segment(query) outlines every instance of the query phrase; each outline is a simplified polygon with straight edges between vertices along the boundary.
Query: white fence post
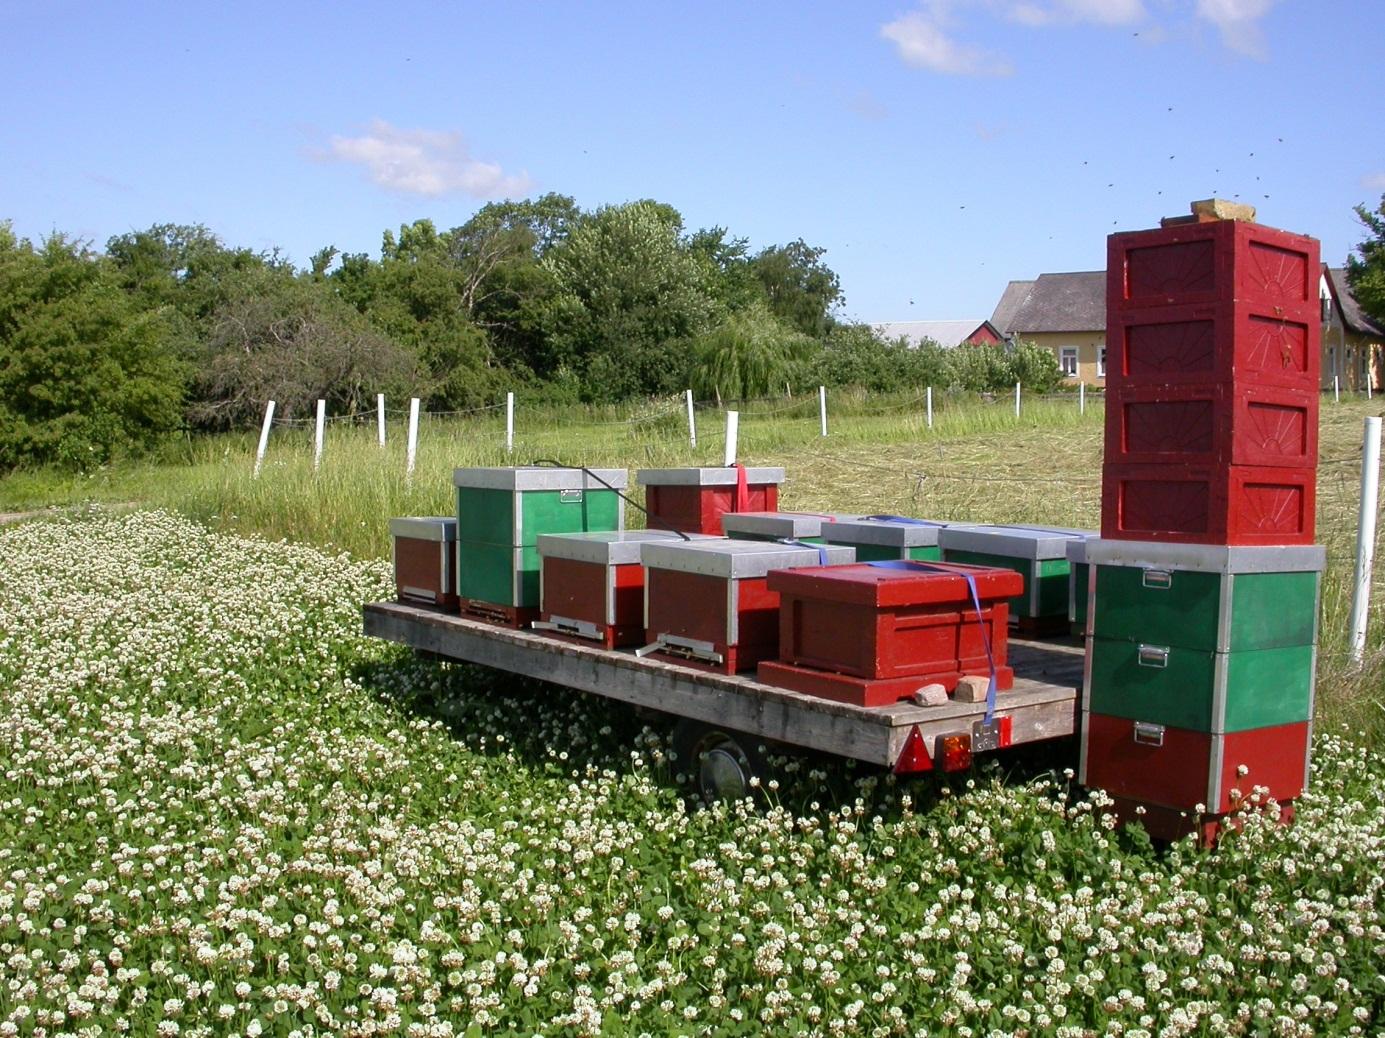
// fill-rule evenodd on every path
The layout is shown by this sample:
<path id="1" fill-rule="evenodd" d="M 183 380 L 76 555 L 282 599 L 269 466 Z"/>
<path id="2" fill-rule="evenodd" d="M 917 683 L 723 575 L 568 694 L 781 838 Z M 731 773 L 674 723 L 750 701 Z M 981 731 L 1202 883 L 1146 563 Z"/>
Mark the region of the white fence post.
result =
<path id="1" fill-rule="evenodd" d="M 275 401 L 270 400 L 267 404 L 259 439 L 253 473 L 253 477 L 257 479 L 265 454 L 276 405 Z"/>
<path id="2" fill-rule="evenodd" d="M 1363 460 L 1356 563 L 1350 623 L 1351 637 L 1351 653 L 1354 661 L 1359 664 L 1363 660 L 1366 641 L 1376 528 L 1382 425 L 1381 417 L 1366 417 L 1363 444 Z"/>
<path id="3" fill-rule="evenodd" d="M 1015 415 L 1018 419 L 1021 413 L 1021 383 L 1017 381 L 1015 388 Z"/>
<path id="4" fill-rule="evenodd" d="M 739 412 L 732 410 L 726 412 L 726 430 L 724 463 L 727 467 L 736 463 L 737 451 Z"/>
<path id="5" fill-rule="evenodd" d="M 416 452 L 418 436 L 419 410 L 420 403 L 419 398 L 411 398 L 410 404 L 406 453 L 406 475 L 411 477 L 415 466 Z"/>
<path id="6" fill-rule="evenodd" d="M 316 409 L 315 443 L 314 450 L 314 470 L 317 470 L 320 464 L 323 451 L 325 424 L 325 399 L 318 399 Z"/>
<path id="7" fill-rule="evenodd" d="M 1334 403 L 1340 403 L 1340 376 L 1334 375 L 1333 383 L 1334 395 Z"/>
<path id="8" fill-rule="evenodd" d="M 381 448 L 385 447 L 386 441 L 385 394 L 377 394 L 377 427 L 378 443 Z"/>
<path id="9" fill-rule="evenodd" d="M 931 430 L 933 427 L 933 397 L 932 386 L 926 388 L 926 416 L 927 428 Z"/>
<path id="10" fill-rule="evenodd" d="M 686 407 L 689 437 L 691 447 L 695 448 L 697 444 L 694 410 L 693 391 L 689 388 L 685 393 Z"/>
<path id="11" fill-rule="evenodd" d="M 1079 382 L 1079 415 L 1085 415 L 1085 382 Z"/>
<path id="12" fill-rule="evenodd" d="M 513 452 L 514 432 L 514 392 L 507 392 L 506 407 L 506 449 L 507 453 Z"/>
<path id="13" fill-rule="evenodd" d="M 826 437 L 828 433 L 825 385 L 819 387 L 820 416 L 821 436 Z"/>

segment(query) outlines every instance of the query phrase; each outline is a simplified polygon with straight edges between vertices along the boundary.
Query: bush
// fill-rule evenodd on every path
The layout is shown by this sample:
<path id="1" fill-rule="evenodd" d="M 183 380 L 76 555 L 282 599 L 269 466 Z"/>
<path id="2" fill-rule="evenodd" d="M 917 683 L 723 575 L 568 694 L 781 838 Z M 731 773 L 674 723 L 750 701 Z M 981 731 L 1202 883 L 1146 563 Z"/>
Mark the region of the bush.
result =
<path id="1" fill-rule="evenodd" d="M 883 341 L 868 325 L 837 325 L 829 335 L 823 349 L 814 357 L 808 386 L 858 386 L 871 392 L 886 393 L 945 384 L 946 352 L 931 342 L 912 348 L 902 339 L 891 342 Z"/>
<path id="2" fill-rule="evenodd" d="M 24 465 L 54 464 L 83 470 L 123 456 L 148 452 L 181 426 L 186 369 L 176 355 L 171 322 L 162 310 L 143 311 L 117 286 L 108 263 L 84 245 L 54 234 L 39 249 L 15 237 L 7 224 L 0 224 L 0 471 Z"/>

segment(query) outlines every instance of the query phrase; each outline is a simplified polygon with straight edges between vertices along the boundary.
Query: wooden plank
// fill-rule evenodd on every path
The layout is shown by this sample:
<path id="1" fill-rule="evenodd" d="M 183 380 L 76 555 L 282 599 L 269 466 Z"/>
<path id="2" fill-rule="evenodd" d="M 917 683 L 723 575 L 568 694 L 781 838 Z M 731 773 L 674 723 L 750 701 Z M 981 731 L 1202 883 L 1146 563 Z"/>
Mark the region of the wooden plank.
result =
<path id="1" fill-rule="evenodd" d="M 906 704 L 885 708 L 863 708 L 764 685 L 746 678 L 696 670 L 616 651 L 556 640 L 534 633 L 501 628 L 434 609 L 397 603 L 372 603 L 363 607 L 364 632 L 435 655 L 501 669 L 674 715 L 714 723 L 791 745 L 824 751 L 885 766 L 893 766 L 913 725 L 918 724 L 930 748 L 936 735 L 968 730 L 984 713 L 984 704 L 954 703 L 934 708 Z M 997 698 L 997 714 L 1013 716 L 1012 740 L 1016 743 L 1072 733 L 1076 687 L 1017 677 L 1016 687 Z M 1081 656 L 1039 647 L 1030 650 L 1031 666 L 1081 670 Z"/>

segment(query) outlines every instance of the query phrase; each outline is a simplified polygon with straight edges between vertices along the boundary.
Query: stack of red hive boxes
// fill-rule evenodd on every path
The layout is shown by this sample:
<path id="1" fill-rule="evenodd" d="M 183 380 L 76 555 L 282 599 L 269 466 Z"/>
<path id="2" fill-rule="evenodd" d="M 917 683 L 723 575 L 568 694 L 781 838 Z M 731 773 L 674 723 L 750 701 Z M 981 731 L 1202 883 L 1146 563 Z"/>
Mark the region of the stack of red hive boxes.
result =
<path id="1" fill-rule="evenodd" d="M 1122 814 L 1142 806 L 1145 825 L 1157 835 L 1208 834 L 1258 785 L 1283 802 L 1303 791 L 1311 710 L 1320 550 L 1312 548 L 1314 529 L 1319 367 L 1319 247 L 1314 239 L 1254 224 L 1252 209 L 1226 219 L 1205 211 L 1225 203 L 1194 203 L 1194 217 L 1165 221 L 1160 229 L 1114 234 L 1108 240 L 1108 356 L 1102 539 L 1088 543 L 1090 631 L 1083 699 L 1081 781 L 1114 794 Z"/>
<path id="2" fill-rule="evenodd" d="M 1313 540 L 1319 366 L 1319 249 L 1316 240 L 1241 220 L 1221 219 L 1111 235 L 1108 241 L 1108 346 L 1106 434 L 1102 508 L 1102 537 L 1226 544 L 1303 544 Z"/>

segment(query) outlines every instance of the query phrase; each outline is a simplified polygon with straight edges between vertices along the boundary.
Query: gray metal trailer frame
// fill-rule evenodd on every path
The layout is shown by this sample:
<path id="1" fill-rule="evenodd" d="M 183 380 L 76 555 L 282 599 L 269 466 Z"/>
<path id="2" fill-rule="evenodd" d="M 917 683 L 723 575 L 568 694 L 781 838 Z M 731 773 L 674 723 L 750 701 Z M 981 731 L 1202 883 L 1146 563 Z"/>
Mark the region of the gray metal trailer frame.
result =
<path id="1" fill-rule="evenodd" d="M 432 608 L 395 602 L 377 602 L 363 606 L 364 633 L 445 658 L 491 667 L 790 746 L 825 752 L 885 767 L 898 766 L 915 729 L 932 761 L 941 760 L 940 743 L 945 736 L 980 732 L 986 704 L 951 701 L 946 706 L 926 707 L 903 702 L 885 707 L 858 707 L 763 684 L 748 677 L 729 676 L 635 655 L 631 650 L 611 650 L 537 633 L 500 627 Z M 995 719 L 1009 718 L 1009 746 L 1074 734 L 1084 655 L 1078 644 L 1009 640 L 1008 661 L 1016 673 L 1014 688 L 997 693 Z M 978 737 L 971 748 L 980 753 L 993 745 Z"/>

